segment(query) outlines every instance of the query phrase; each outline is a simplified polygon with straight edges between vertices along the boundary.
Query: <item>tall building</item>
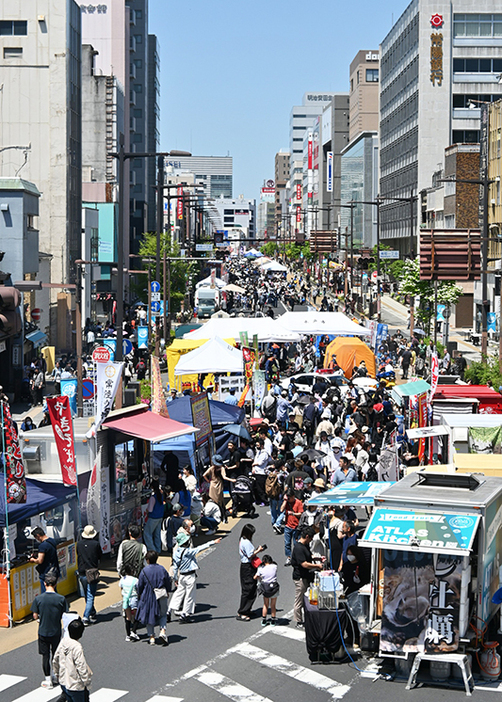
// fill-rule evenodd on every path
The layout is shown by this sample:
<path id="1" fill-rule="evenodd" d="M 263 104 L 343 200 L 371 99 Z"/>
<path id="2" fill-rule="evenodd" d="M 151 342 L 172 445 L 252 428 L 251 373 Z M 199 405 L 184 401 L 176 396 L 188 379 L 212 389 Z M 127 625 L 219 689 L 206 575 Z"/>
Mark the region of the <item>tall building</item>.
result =
<path id="1" fill-rule="evenodd" d="M 379 50 L 360 50 L 356 55 L 350 65 L 349 74 L 350 87 L 349 98 L 350 107 L 349 140 L 351 141 L 364 131 L 378 131 L 379 73 Z"/>
<path id="2" fill-rule="evenodd" d="M 285 217 L 283 220 L 283 215 L 287 215 L 287 211 L 283 211 L 281 194 L 285 191 L 289 180 L 290 170 L 290 153 L 285 151 L 281 151 L 275 154 L 275 235 L 278 236 L 280 230 L 285 229 L 287 223 Z"/>
<path id="3" fill-rule="evenodd" d="M 223 230 L 225 234 L 225 238 L 230 241 L 235 241 L 244 244 L 248 242 L 252 245 L 256 237 L 256 204 L 255 200 L 245 199 L 242 195 L 237 198 L 227 198 L 221 197 L 214 200 L 212 204 L 219 214 L 219 218 L 223 225 Z"/>
<path id="4" fill-rule="evenodd" d="M 80 258 L 81 196 L 81 9 L 73 0 L 63 0 L 56 4 L 49 0 L 19 0 L 14 3 L 0 0 L 0 62 L 2 77 L 2 115 L 0 121 L 0 175 L 4 177 L 19 176 L 34 183 L 41 193 L 39 224 L 40 249 L 53 255 L 52 262 L 53 283 L 65 283 L 75 279 L 75 260 Z M 54 295 L 51 301 L 51 336 L 55 338 L 56 314 L 56 299 Z"/>
<path id="5" fill-rule="evenodd" d="M 160 83 L 159 79 L 160 69 L 159 43 L 156 35 L 148 35 L 148 55 L 147 94 L 148 98 L 147 113 L 147 134 L 146 139 L 147 151 L 151 153 L 159 152 L 160 147 L 160 135 L 159 131 L 160 115 Z M 148 231 L 156 231 L 156 190 L 151 186 L 147 192 L 148 212 L 148 218 L 147 225 Z M 148 182 L 152 185 L 157 182 L 157 164 L 155 158 L 149 158 L 147 164 Z"/>
<path id="6" fill-rule="evenodd" d="M 469 109 L 471 104 L 476 106 L 476 100 L 491 101 L 502 96 L 502 87 L 499 81 L 502 70 L 502 24 L 497 3 L 493 0 L 479 0 L 474 9 L 470 0 L 413 0 L 381 43 L 380 83 L 380 196 L 386 200 L 381 209 L 381 237 L 404 254 L 410 251 L 409 222 L 409 203 L 391 200 L 415 196 L 429 185 L 432 173 L 437 170 L 446 147 L 453 143 L 479 143 L 479 109 Z"/>
<path id="7" fill-rule="evenodd" d="M 189 157 L 177 157 L 170 160 L 165 160 L 165 169 L 168 176 L 172 175 L 178 176 L 184 173 L 193 173 L 196 182 L 202 184 L 205 197 L 210 198 L 232 198 L 233 186 L 233 160 L 231 156 L 193 156 Z"/>
<path id="8" fill-rule="evenodd" d="M 275 225 L 275 213 L 276 191 L 275 181 L 271 180 L 265 180 L 260 191 L 260 200 L 258 204 L 257 211 L 256 237 L 261 240 L 268 240 L 276 238 Z"/>

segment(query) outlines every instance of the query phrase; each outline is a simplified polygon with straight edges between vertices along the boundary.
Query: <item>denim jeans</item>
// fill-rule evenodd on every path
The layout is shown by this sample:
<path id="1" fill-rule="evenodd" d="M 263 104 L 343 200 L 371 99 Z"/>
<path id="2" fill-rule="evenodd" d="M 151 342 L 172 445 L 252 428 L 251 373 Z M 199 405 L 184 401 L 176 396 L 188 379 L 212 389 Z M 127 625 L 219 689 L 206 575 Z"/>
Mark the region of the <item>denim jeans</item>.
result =
<path id="1" fill-rule="evenodd" d="M 88 583 L 86 577 L 81 575 L 78 575 L 81 596 L 85 598 L 86 602 L 86 605 L 83 617 L 84 620 L 96 614 L 94 603 L 98 583 Z"/>
<path id="2" fill-rule="evenodd" d="M 73 690 L 69 690 L 61 685 L 61 688 L 65 694 L 67 699 L 70 702 L 89 702 L 89 691 L 86 689 L 77 691 Z"/>
<path id="3" fill-rule="evenodd" d="M 270 498 L 269 503 L 271 515 L 271 519 L 272 525 L 275 525 L 280 514 L 280 506 L 281 502 L 277 499 L 273 498 Z"/>
<path id="4" fill-rule="evenodd" d="M 274 523 L 275 526 L 279 527 L 283 527 L 284 525 L 285 516 L 285 512 L 279 512 L 278 516 L 275 522 Z"/>
<path id="5" fill-rule="evenodd" d="M 204 527 L 206 527 L 211 530 L 217 530 L 219 525 L 217 521 L 217 520 L 212 517 L 202 515 L 200 519 L 200 525 Z"/>
<path id="6" fill-rule="evenodd" d="M 297 530 L 290 527 L 286 526 L 284 531 L 285 553 L 286 557 L 289 558 L 291 557 L 292 549 L 293 542 L 297 542 Z"/>
<path id="7" fill-rule="evenodd" d="M 149 517 L 146 523 L 143 534 L 144 542 L 148 550 L 155 550 L 159 555 L 162 551 L 161 534 L 162 518 L 153 518 Z"/>
<path id="8" fill-rule="evenodd" d="M 165 629 L 167 622 L 168 601 L 167 597 L 158 600 L 160 614 L 157 618 L 156 623 L 159 625 L 160 629 Z M 147 632 L 149 637 L 153 637 L 154 633 L 155 625 L 147 623 L 146 626 Z"/>

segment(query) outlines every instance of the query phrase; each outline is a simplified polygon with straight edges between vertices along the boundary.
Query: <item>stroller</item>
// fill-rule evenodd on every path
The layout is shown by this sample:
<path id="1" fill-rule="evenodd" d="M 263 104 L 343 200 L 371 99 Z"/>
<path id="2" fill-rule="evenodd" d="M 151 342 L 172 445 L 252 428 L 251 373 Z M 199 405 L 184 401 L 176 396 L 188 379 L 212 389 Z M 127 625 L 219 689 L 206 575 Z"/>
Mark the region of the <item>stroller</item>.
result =
<path id="1" fill-rule="evenodd" d="M 232 490 L 232 515 L 235 519 L 239 511 L 243 511 L 247 512 L 247 517 L 252 518 L 256 512 L 253 499 L 253 491 L 254 487 L 253 480 L 249 477 L 245 475 L 241 475 L 237 477 Z"/>

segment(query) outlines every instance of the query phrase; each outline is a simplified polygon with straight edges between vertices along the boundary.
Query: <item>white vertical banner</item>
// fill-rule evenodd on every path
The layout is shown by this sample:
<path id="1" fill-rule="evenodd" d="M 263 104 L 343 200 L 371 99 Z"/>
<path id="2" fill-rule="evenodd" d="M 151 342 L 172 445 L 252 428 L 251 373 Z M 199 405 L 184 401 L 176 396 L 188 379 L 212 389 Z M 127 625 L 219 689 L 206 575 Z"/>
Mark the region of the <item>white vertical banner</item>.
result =
<path id="1" fill-rule="evenodd" d="M 123 362 L 116 363 L 109 360 L 107 363 L 97 363 L 96 393 L 97 397 L 96 406 L 96 415 L 95 430 L 98 429 L 109 413 L 113 405 L 121 377 L 124 364 Z"/>
<path id="2" fill-rule="evenodd" d="M 327 187 L 326 185 L 327 192 L 333 192 L 333 152 L 327 152 Z"/>

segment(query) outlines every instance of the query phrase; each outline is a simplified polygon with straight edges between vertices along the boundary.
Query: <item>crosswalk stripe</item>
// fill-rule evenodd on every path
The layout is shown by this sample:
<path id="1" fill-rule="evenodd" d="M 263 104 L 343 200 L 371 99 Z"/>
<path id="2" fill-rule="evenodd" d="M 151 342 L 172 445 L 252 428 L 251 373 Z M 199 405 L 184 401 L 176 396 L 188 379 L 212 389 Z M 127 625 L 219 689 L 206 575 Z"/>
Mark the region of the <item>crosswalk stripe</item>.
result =
<path id="1" fill-rule="evenodd" d="M 204 671 L 199 672 L 192 677 L 208 687 L 236 702 L 272 702 L 268 699 L 243 686 L 231 679 L 208 668 Z"/>
<path id="2" fill-rule="evenodd" d="M 55 688 L 49 689 L 41 687 L 35 689 L 19 698 L 13 701 L 15 702 L 48 702 L 53 699 L 59 697 L 61 693 L 61 688 L 58 686 L 53 687 Z"/>
<path id="3" fill-rule="evenodd" d="M 329 693 L 335 699 L 340 699 L 350 690 L 350 686 L 344 685 L 312 670 L 306 668 L 265 650 L 248 643 L 242 643 L 229 650 L 286 675 L 294 679 Z"/>
<path id="4" fill-rule="evenodd" d="M 285 627 L 267 627 L 268 632 L 294 640 L 304 642 L 305 640 L 305 631 L 300 629 Z"/>
<path id="5" fill-rule="evenodd" d="M 183 702 L 183 698 L 173 697 L 160 695 L 156 695 L 152 697 L 146 702 Z"/>
<path id="6" fill-rule="evenodd" d="M 26 677 L 19 676 L 7 674 L 0 674 L 0 692 L 1 692 L 13 686 L 26 679 Z"/>
<path id="7" fill-rule="evenodd" d="M 90 694 L 90 702 L 113 702 L 123 696 L 127 694 L 128 691 L 121 690 L 108 688 L 101 688 Z"/>

